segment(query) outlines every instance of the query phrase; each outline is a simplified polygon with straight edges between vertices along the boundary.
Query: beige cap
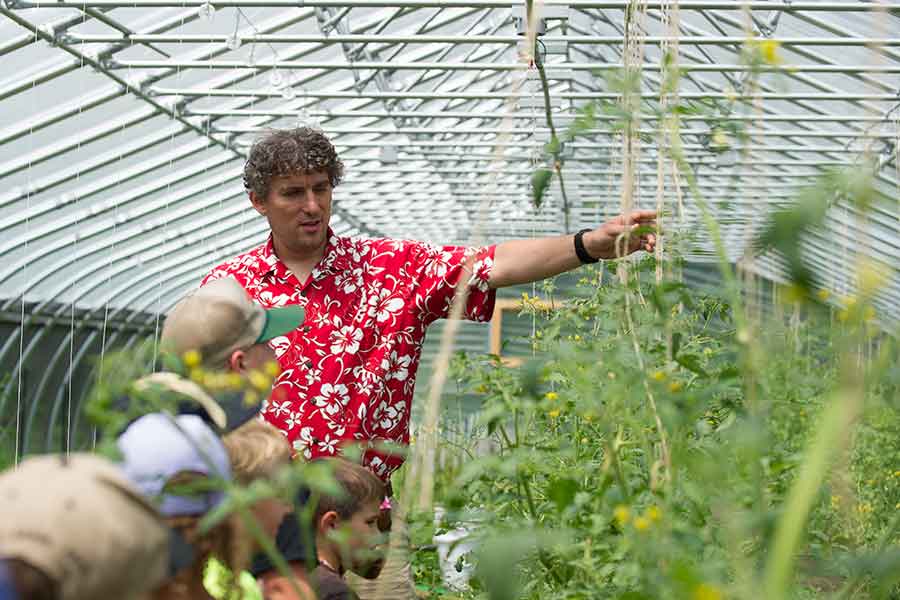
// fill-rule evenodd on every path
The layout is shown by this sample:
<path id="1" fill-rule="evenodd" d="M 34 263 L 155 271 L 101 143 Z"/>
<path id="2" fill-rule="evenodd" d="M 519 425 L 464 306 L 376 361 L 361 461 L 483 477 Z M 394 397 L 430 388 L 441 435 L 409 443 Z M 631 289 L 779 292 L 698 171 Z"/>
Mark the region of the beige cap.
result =
<path id="1" fill-rule="evenodd" d="M 67 458 L 58 454 L 28 458 L 17 467 L 0 474 L 0 504 L 3 508 L 3 516 L 0 520 L 0 558 L 17 558 L 36 568 L 58 583 L 62 600 L 132 599 L 144 595 L 164 582 L 169 569 L 170 531 L 157 513 L 128 482 L 113 463 L 91 454 L 72 454 Z"/>
<path id="2" fill-rule="evenodd" d="M 266 309 L 253 301 L 237 281 L 230 278 L 222 278 L 210 282 L 183 298 L 167 315 L 161 336 L 161 344 L 165 350 L 181 355 L 193 349 L 201 353 L 203 364 L 215 367 L 222 366 L 232 352 L 286 334 L 301 326 L 305 318 L 305 310 L 297 305 Z"/>

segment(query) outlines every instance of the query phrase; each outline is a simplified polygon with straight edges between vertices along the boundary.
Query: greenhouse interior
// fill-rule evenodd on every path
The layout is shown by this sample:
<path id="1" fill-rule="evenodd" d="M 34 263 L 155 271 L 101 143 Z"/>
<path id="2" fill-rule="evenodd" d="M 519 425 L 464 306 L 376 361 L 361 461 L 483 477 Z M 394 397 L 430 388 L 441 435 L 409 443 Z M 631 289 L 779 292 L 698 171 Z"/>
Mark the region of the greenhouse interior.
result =
<path id="1" fill-rule="evenodd" d="M 109 599 L 115 598 L 672 599 L 900 598 L 900 3 L 895 0 L 472 0 L 0 0 L 0 282 L 0 497 L 0 598 Z"/>

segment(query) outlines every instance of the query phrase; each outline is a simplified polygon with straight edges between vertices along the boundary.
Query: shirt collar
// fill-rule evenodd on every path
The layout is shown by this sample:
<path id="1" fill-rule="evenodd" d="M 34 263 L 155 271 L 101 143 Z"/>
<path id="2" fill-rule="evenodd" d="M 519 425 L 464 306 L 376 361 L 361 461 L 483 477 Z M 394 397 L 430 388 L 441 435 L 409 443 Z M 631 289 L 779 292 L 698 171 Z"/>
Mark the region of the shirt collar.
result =
<path id="1" fill-rule="evenodd" d="M 350 265 L 350 258 L 348 250 L 349 238 L 337 236 L 329 226 L 327 233 L 327 240 L 323 256 L 312 271 L 312 278 L 316 280 L 346 270 Z M 258 257 L 263 266 L 263 277 L 286 272 L 287 268 L 275 253 L 272 234 L 270 233 L 266 242 L 259 250 Z"/>

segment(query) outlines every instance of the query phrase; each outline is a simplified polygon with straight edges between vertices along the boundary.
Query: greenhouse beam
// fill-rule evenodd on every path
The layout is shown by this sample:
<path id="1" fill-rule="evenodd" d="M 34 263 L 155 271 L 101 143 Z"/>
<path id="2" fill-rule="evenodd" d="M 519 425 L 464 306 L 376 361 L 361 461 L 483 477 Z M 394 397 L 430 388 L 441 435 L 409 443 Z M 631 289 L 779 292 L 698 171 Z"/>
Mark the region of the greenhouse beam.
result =
<path id="1" fill-rule="evenodd" d="M 326 91 L 306 90 L 300 89 L 295 92 L 297 98 L 336 99 L 373 99 L 476 100 L 482 99 L 504 101 L 510 99 L 531 97 L 526 93 L 476 92 L 433 92 L 417 91 L 391 92 Z M 270 98 L 283 97 L 283 91 L 270 89 L 245 90 L 235 89 L 208 88 L 200 86 L 188 88 L 176 88 L 164 86 L 151 86 L 147 90 L 150 95 L 155 96 L 175 95 L 185 97 L 251 97 Z M 798 92 L 799 93 L 764 92 L 753 97 L 763 100 L 774 100 L 797 101 L 801 100 L 820 101 L 849 101 L 860 100 L 883 101 L 898 101 L 898 94 L 820 93 Z M 620 95 L 607 92 L 561 92 L 552 94 L 554 99 L 578 100 L 616 100 Z M 687 92 L 679 94 L 679 98 L 686 100 L 718 99 L 725 100 L 752 100 L 736 93 L 714 92 Z M 640 98 L 659 99 L 659 92 L 639 94 Z"/>
<path id="2" fill-rule="evenodd" d="M 171 59 L 151 60 L 110 58 L 103 61 L 105 68 L 114 70 L 143 68 L 216 69 L 274 68 L 300 70 L 326 69 L 330 71 L 341 70 L 422 70 L 527 72 L 528 66 L 520 63 L 450 62 L 353 61 L 346 62 L 320 61 L 268 60 L 251 62 L 247 60 L 193 60 Z M 900 73 L 900 65 L 847 65 L 799 64 L 758 67 L 736 64 L 681 63 L 678 68 L 685 72 L 741 73 L 759 71 L 770 73 L 838 73 L 842 74 L 871 73 L 891 74 Z M 591 72 L 620 71 L 627 67 L 622 63 L 553 63 L 547 65 L 548 78 L 554 80 L 554 71 L 566 70 Z M 658 63 L 645 63 L 630 67 L 650 72 L 661 71 L 667 67 Z"/>
<path id="3" fill-rule="evenodd" d="M 327 44 L 350 43 L 397 44 L 451 44 L 456 45 L 479 44 L 519 44 L 523 38 L 517 35 L 486 35 L 482 34 L 462 35 L 325 34 L 319 35 L 263 34 L 237 35 L 242 44 L 265 43 L 314 43 Z M 233 36 L 224 34 L 133 34 L 125 35 L 66 33 L 62 39 L 69 43 L 144 43 L 225 43 Z M 775 37 L 774 38 L 783 47 L 804 46 L 883 46 L 887 47 L 900 46 L 900 38 L 795 37 Z M 646 36 L 641 39 L 642 43 L 648 45 L 670 44 L 676 41 L 681 45 L 742 46 L 747 43 L 747 37 L 719 36 L 686 36 L 682 37 Z M 545 35 L 540 38 L 543 43 L 558 43 L 620 46 L 623 42 L 622 36 L 558 35 Z M 0 56 L 4 51 L 4 47 L 0 46 Z M 24 36 L 29 40 L 33 40 L 33 36 Z"/>
<path id="4" fill-rule="evenodd" d="M 722 10 L 771 10 L 792 13 L 809 11 L 828 12 L 860 12 L 881 11 L 893 14 L 900 14 L 900 8 L 887 6 L 877 2 L 848 2 L 770 1 L 750 0 L 743 2 L 732 0 L 679 0 L 678 8 L 684 11 Z M 510 8 L 510 0 L 415 0 L 303 0 L 301 6 L 306 7 L 362 8 Z M 124 0 L 93 0 L 89 2 L 79 2 L 75 0 L 6 0 L 10 8 L 18 9 L 80 7 L 132 8 L 145 7 L 200 7 L 205 3 L 201 0 L 135 0 L 131 2 Z M 547 8 L 558 6 L 573 9 L 610 9 L 627 10 L 632 5 L 631 0 L 611 0 L 601 1 L 579 0 L 545 0 L 542 4 Z M 217 0 L 210 3 L 214 8 L 239 7 L 268 7 L 297 7 L 297 0 Z M 649 9 L 668 9 L 672 4 L 667 0 L 650 0 L 642 3 L 642 7 Z"/>

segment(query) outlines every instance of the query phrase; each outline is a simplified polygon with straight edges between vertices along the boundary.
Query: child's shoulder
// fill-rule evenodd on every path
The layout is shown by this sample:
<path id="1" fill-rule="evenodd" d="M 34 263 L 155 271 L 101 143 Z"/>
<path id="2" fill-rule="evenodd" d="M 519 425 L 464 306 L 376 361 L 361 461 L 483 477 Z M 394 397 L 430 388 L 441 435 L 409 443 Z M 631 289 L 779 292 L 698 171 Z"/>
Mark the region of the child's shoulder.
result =
<path id="1" fill-rule="evenodd" d="M 317 587 L 317 597 L 321 600 L 359 600 L 358 596 L 340 575 L 320 564 L 315 570 L 315 583 Z"/>

